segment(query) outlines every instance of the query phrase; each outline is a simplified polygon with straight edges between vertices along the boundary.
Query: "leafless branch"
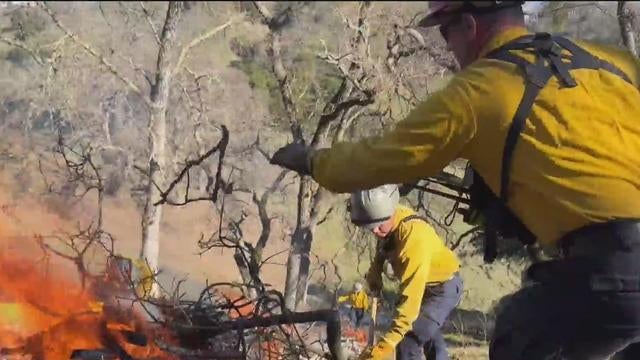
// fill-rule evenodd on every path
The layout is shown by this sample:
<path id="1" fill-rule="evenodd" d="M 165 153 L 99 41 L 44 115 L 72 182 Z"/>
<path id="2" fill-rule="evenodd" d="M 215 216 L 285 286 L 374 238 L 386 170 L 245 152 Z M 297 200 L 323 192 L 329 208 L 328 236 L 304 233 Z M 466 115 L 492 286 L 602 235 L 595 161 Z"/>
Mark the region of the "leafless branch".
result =
<path id="1" fill-rule="evenodd" d="M 222 136 L 219 142 L 205 153 L 193 160 L 188 160 L 176 178 L 175 177 L 166 190 L 161 191 L 160 199 L 153 205 L 156 206 L 161 204 L 168 203 L 172 205 L 179 206 L 192 202 L 204 200 L 217 201 L 219 191 L 222 185 L 222 178 L 221 180 L 223 160 L 229 140 L 229 131 L 223 124 L 221 127 L 222 132 Z M 218 168 L 216 174 L 215 184 L 208 197 L 201 197 L 193 199 L 186 198 L 180 203 L 169 200 L 169 195 L 172 191 L 187 175 L 192 167 L 197 166 L 201 164 L 217 152 L 218 154 Z"/>
<path id="2" fill-rule="evenodd" d="M 190 50 L 209 38 L 226 29 L 238 21 L 243 17 L 237 16 L 232 18 L 225 23 L 214 28 L 209 30 L 195 38 L 182 48 L 175 67 L 175 71 L 180 71 L 182 64 Z"/>
<path id="3" fill-rule="evenodd" d="M 334 144 L 343 141 L 345 137 L 345 133 L 350 127 L 356 119 L 357 119 L 363 114 L 366 109 L 364 106 L 356 111 L 350 116 L 345 118 L 340 122 L 333 141 Z"/>
<path id="4" fill-rule="evenodd" d="M 259 255 L 256 261 L 261 262 L 261 254 L 269 238 L 271 230 L 271 223 L 273 219 L 269 215 L 267 211 L 267 205 L 270 197 L 277 189 L 280 185 L 287 174 L 287 171 L 281 171 L 274 181 L 272 183 L 259 198 L 254 191 L 252 199 L 254 203 L 258 208 L 259 216 L 262 226 L 262 230 L 259 238 L 256 244 L 255 250 L 259 252 Z"/>
<path id="5" fill-rule="evenodd" d="M 636 43 L 634 31 L 634 24 L 636 20 L 636 15 L 633 10 L 629 6 L 628 1 L 618 1 L 617 8 L 617 16 L 619 24 L 620 29 L 620 33 L 624 44 L 627 48 L 634 56 L 638 57 L 638 50 L 636 46 Z"/>
<path id="6" fill-rule="evenodd" d="M 49 63 L 49 59 L 43 59 L 35 50 L 31 48 L 23 42 L 17 41 L 0 35 L 0 41 L 12 46 L 19 48 L 25 51 L 41 66 L 45 66 Z"/>
<path id="7" fill-rule="evenodd" d="M 66 26 L 62 24 L 58 18 L 45 2 L 38 2 L 39 6 L 47 13 L 57 27 L 61 30 L 75 43 L 79 45 L 89 54 L 96 59 L 111 73 L 129 87 L 129 88 L 143 99 L 147 105 L 151 105 L 146 97 L 144 97 L 142 92 L 138 86 L 126 77 L 119 71 L 102 55 L 92 47 L 83 41 L 75 34 L 70 31 Z"/>
<path id="8" fill-rule="evenodd" d="M 272 63 L 272 67 L 273 73 L 279 84 L 279 89 L 285 111 L 287 115 L 294 141 L 301 142 L 305 142 L 300 124 L 297 118 L 297 109 L 293 100 L 291 85 L 291 77 L 284 65 L 281 53 L 281 31 L 282 25 L 289 21 L 291 10 L 290 6 L 281 13 L 276 16 L 271 15 L 270 11 L 260 2 L 254 0 L 253 4 L 261 15 L 265 24 L 269 27 L 270 48 L 269 50 Z"/>
<path id="9" fill-rule="evenodd" d="M 158 45 L 162 44 L 161 43 L 159 33 L 151 18 L 151 14 L 142 1 L 139 1 L 140 6 L 143 11 L 145 18 L 151 29 L 155 39 Z"/>
<path id="10" fill-rule="evenodd" d="M 89 275 L 86 265 L 88 251 L 96 246 L 100 247 L 108 254 L 113 254 L 114 248 L 113 237 L 103 229 L 104 195 L 104 182 L 99 168 L 93 158 L 93 149 L 88 145 L 79 145 L 79 151 L 66 144 L 63 137 L 59 135 L 58 143 L 54 150 L 54 155 L 63 158 L 62 166 L 66 174 L 65 183 L 73 186 L 84 186 L 84 191 L 78 196 L 79 200 L 92 190 L 96 190 L 97 194 L 96 203 L 97 214 L 95 219 L 82 229 L 78 224 L 79 229 L 77 233 L 60 235 L 40 236 L 36 238 L 37 243 L 44 252 L 50 252 L 62 258 L 73 262 L 76 266 L 83 288 Z M 46 242 L 47 239 L 55 240 L 72 252 L 70 255 L 58 250 Z M 40 172 L 52 191 L 54 185 L 46 179 L 46 175 L 40 162 Z"/>
<path id="11" fill-rule="evenodd" d="M 473 236 L 478 232 L 479 232 L 481 228 L 479 227 L 475 227 L 460 235 L 456 241 L 450 246 L 451 250 L 454 250 L 460 246 L 463 240 L 469 236 Z"/>

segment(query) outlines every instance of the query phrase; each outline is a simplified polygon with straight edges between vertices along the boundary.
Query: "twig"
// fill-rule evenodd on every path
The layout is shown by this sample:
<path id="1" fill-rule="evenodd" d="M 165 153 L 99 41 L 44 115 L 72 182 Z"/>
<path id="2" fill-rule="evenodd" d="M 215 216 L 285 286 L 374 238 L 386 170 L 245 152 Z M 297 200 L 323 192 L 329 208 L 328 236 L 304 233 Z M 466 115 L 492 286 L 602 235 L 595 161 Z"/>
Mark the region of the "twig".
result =
<path id="1" fill-rule="evenodd" d="M 39 56 L 36 51 L 28 46 L 22 42 L 13 40 L 0 35 L 0 41 L 1 41 L 9 45 L 14 46 L 23 50 L 27 52 L 39 65 L 44 66 L 51 61 L 46 60 Z"/>
<path id="2" fill-rule="evenodd" d="M 221 125 L 222 137 L 219 142 L 205 153 L 194 160 L 189 160 L 175 179 L 171 183 L 167 189 L 161 192 L 159 200 L 154 203 L 155 206 L 166 203 L 177 205 L 182 205 L 199 200 L 212 200 L 214 203 L 217 199 L 218 194 L 222 182 L 221 178 L 222 164 L 229 138 L 229 132 L 225 125 Z M 208 197 L 193 199 L 187 199 L 182 203 L 171 202 L 168 197 L 171 192 L 182 180 L 192 167 L 199 165 L 211 156 L 217 152 L 219 153 L 218 169 L 216 175 L 216 179 L 214 188 L 212 192 Z"/>
<path id="3" fill-rule="evenodd" d="M 110 72 L 129 87 L 134 92 L 144 99 L 146 105 L 151 107 L 151 103 L 143 94 L 139 87 L 126 77 L 119 72 L 104 56 L 100 54 L 88 44 L 79 39 L 77 35 L 73 33 L 64 25 L 60 22 L 58 18 L 48 6 L 45 2 L 38 2 L 39 6 L 47 13 L 57 27 L 61 30 L 77 44 L 81 46 L 85 51 L 99 61 Z"/>
<path id="4" fill-rule="evenodd" d="M 227 28 L 237 21 L 243 17 L 237 16 L 229 20 L 225 23 L 210 30 L 200 35 L 183 47 L 178 58 L 174 71 L 179 71 L 185 58 L 190 50 L 204 41 L 208 39 Z"/>
<path id="5" fill-rule="evenodd" d="M 142 1 L 139 1 L 140 6 L 142 9 L 145 16 L 145 18 L 151 29 L 155 39 L 158 45 L 161 45 L 161 41 L 160 38 L 159 33 L 154 25 L 150 16 L 150 13 Z"/>

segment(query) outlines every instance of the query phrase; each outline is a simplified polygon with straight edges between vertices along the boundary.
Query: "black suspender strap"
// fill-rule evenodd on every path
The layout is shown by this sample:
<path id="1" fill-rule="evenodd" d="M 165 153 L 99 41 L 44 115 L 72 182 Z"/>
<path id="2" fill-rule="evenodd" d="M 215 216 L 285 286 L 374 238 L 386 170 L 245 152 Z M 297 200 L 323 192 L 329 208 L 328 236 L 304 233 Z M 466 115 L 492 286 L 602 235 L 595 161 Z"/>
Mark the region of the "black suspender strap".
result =
<path id="1" fill-rule="evenodd" d="M 567 39 L 562 37 L 552 36 L 547 33 L 538 33 L 534 35 L 527 35 L 517 39 L 489 53 L 486 58 L 513 63 L 521 70 L 525 77 L 525 89 L 507 134 L 503 151 L 501 172 L 500 195 L 501 200 L 506 204 L 508 200 L 508 188 L 515 146 L 526 121 L 530 114 L 534 103 L 539 93 L 546 85 L 551 77 L 556 77 L 563 87 L 570 88 L 577 86 L 575 79 L 570 75 L 570 70 L 577 69 L 603 69 L 620 77 L 625 81 L 631 83 L 627 75 L 615 66 L 594 56 Z M 522 57 L 511 52 L 513 50 L 522 50 L 535 55 L 535 62 L 531 63 Z M 562 55 L 563 49 L 570 53 L 569 57 Z"/>
<path id="2" fill-rule="evenodd" d="M 568 39 L 563 37 L 554 37 L 553 40 L 565 49 L 573 54 L 571 63 L 572 69 L 603 69 L 618 76 L 630 84 L 632 84 L 632 82 L 624 72 L 614 65 L 597 57 L 592 55 L 572 42 Z"/>
<path id="3" fill-rule="evenodd" d="M 410 215 L 404 218 L 399 222 L 400 224 L 413 220 L 421 220 L 427 223 L 429 223 L 427 219 L 426 218 L 416 214 L 412 214 L 414 215 Z"/>

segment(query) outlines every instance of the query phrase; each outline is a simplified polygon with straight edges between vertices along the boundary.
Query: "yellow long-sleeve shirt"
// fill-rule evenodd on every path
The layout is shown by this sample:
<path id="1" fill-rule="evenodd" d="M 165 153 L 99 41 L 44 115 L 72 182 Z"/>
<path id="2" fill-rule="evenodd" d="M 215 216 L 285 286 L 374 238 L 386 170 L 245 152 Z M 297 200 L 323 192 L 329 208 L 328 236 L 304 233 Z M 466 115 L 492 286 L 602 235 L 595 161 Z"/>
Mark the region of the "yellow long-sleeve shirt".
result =
<path id="1" fill-rule="evenodd" d="M 391 327 L 381 339 L 395 347 L 412 327 L 413 322 L 418 318 L 423 297 L 427 283 L 442 282 L 451 279 L 458 270 L 460 265 L 458 258 L 445 244 L 429 224 L 419 219 L 414 219 L 403 222 L 401 221 L 407 217 L 415 214 L 412 209 L 399 205 L 392 219 L 394 232 L 390 239 L 384 241 L 393 241 L 390 251 L 383 257 L 376 257 L 370 272 L 380 274 L 383 270 L 384 259 L 388 260 L 400 281 L 399 300 Z"/>
<path id="2" fill-rule="evenodd" d="M 563 234 L 592 222 L 606 221 L 615 218 L 640 218 L 640 91 L 640 62 L 627 52 L 615 48 L 577 41 L 579 46 L 620 68 L 632 80 L 633 85 L 604 70 L 579 69 L 571 72 L 579 86 L 561 90 L 555 78 L 541 91 L 515 148 L 509 186 L 509 207 L 544 245 L 555 243 Z M 445 88 L 429 97 L 393 129 L 380 136 L 353 143 L 339 143 L 328 149 L 319 150 L 312 159 L 313 177 L 324 187 L 335 192 L 350 192 L 389 183 L 411 182 L 435 174 L 455 158 L 467 158 L 494 192 L 499 195 L 501 160 L 506 134 L 524 90 L 524 79 L 515 65 L 495 60 L 480 59 L 455 76 Z M 511 28 L 495 36 L 484 48 L 483 55 L 528 32 L 523 28 Z"/>
<path id="3" fill-rule="evenodd" d="M 362 309 L 365 311 L 367 311 L 369 307 L 369 302 L 368 297 L 365 291 L 361 290 L 362 291 L 355 291 L 347 295 L 338 297 L 338 302 L 340 303 L 347 302 L 351 303 L 354 308 L 358 309 Z"/>

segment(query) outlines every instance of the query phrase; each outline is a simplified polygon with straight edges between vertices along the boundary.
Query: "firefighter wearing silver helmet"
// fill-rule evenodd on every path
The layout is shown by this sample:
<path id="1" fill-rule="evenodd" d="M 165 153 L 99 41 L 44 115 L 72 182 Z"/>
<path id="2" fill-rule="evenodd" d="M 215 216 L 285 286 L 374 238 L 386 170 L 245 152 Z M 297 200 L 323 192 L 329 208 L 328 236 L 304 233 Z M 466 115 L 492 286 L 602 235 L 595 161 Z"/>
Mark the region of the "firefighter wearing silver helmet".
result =
<path id="1" fill-rule="evenodd" d="M 384 185 L 373 189 L 355 192 L 351 197 L 351 219 L 354 224 L 372 231 L 378 239 L 377 254 L 366 276 L 368 286 L 372 292 L 377 293 L 382 289 L 382 273 L 386 261 L 390 264 L 396 277 L 400 279 L 399 299 L 391 326 L 375 346 L 362 354 L 360 359 L 386 359 L 395 351 L 398 359 L 421 359 L 424 353 L 428 359 L 448 360 L 447 347 L 441 332 L 441 327 L 453 309 L 458 305 L 462 293 L 463 283 L 458 273 L 459 262 L 454 253 L 444 245 L 442 240 L 426 220 L 417 216 L 411 209 L 399 204 L 399 188 L 395 185 Z"/>

